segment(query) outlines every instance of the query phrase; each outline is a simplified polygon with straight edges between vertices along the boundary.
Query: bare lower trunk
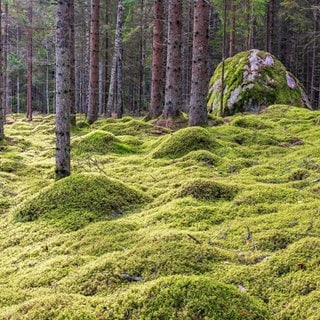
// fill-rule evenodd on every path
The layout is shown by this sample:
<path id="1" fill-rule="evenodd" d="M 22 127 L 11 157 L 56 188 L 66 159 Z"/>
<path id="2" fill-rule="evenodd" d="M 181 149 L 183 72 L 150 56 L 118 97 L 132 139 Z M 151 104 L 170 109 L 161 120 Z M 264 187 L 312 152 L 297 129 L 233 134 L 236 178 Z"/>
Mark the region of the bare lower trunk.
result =
<path id="1" fill-rule="evenodd" d="M 110 117 L 113 112 L 114 116 L 120 118 L 123 112 L 122 89 L 122 68 L 122 50 L 123 52 L 122 43 L 122 34 L 123 14 L 124 8 L 122 4 L 122 0 L 118 0 L 117 17 L 116 33 L 114 49 L 110 79 L 109 93 L 108 98 L 106 114 L 107 117 Z"/>
<path id="2" fill-rule="evenodd" d="M 152 74 L 151 97 L 151 103 L 150 101 L 151 108 L 149 113 L 152 118 L 156 118 L 160 116 L 162 112 L 163 104 L 163 77 L 162 73 L 163 55 L 163 39 L 164 41 L 163 32 L 164 6 L 164 0 L 155 0 L 153 6 L 154 14 L 153 37 L 153 44 L 152 67 Z"/>
<path id="3" fill-rule="evenodd" d="M 230 26 L 229 45 L 229 57 L 232 57 L 235 53 L 235 37 L 236 19 L 236 4 L 235 6 L 234 0 L 231 0 L 230 17 Z"/>
<path id="4" fill-rule="evenodd" d="M 207 115 L 206 100 L 208 89 L 208 49 L 209 51 L 208 42 L 209 12 L 209 3 L 205 0 L 195 0 L 194 15 L 193 40 L 192 72 L 189 117 L 189 123 L 191 126 L 206 125 L 208 121 Z"/>
<path id="5" fill-rule="evenodd" d="M 71 65 L 70 86 L 71 94 L 70 107 L 70 124 L 73 126 L 77 125 L 76 124 L 76 103 L 75 76 L 75 15 L 74 0 L 71 0 L 69 9 L 70 21 L 70 61 Z"/>
<path id="6" fill-rule="evenodd" d="M 165 104 L 163 112 L 163 118 L 166 119 L 176 117 L 180 115 L 182 107 L 182 100 L 183 100 L 181 87 L 181 53 L 182 19 L 182 0 L 169 0 L 168 15 L 168 37 L 167 60 L 166 75 L 165 98 Z"/>
<path id="7" fill-rule="evenodd" d="M 33 15 L 33 0 L 30 0 L 29 4 L 28 15 L 28 20 L 29 24 L 28 29 L 28 40 L 27 67 L 27 112 L 26 116 L 29 121 L 33 120 L 32 119 L 32 70 L 33 48 L 33 29 L 32 25 Z"/>
<path id="8" fill-rule="evenodd" d="M 90 46 L 89 79 L 88 107 L 87 118 L 88 123 L 92 123 L 96 121 L 98 117 L 98 112 L 99 100 L 98 96 L 99 90 L 99 4 L 100 0 L 92 0 L 91 9 L 91 17 L 90 40 Z"/>
<path id="9" fill-rule="evenodd" d="M 70 80 L 71 71 L 70 60 L 70 17 L 68 8 L 70 4 L 70 0 L 60 0 L 57 5 L 56 18 L 57 27 L 56 32 L 56 180 L 70 175 L 70 103 L 71 99 Z"/>
<path id="10" fill-rule="evenodd" d="M 3 77 L 3 72 L 2 53 L 2 28 L 0 28 L 0 141 L 4 139 L 4 119 L 3 100 L 3 83 L 2 85 Z M 0 27 L 1 25 L 1 15 L 0 13 Z M 1 7 L 1 0 L 0 1 L 0 9 Z"/>

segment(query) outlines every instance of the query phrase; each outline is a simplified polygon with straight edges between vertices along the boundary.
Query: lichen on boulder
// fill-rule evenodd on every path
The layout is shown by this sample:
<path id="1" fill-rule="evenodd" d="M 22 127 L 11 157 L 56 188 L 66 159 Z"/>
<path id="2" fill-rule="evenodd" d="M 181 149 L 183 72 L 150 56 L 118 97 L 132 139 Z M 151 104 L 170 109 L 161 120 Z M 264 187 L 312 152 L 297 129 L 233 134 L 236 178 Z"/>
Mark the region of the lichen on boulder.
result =
<path id="1" fill-rule="evenodd" d="M 254 49 L 249 51 L 241 52 L 234 56 L 225 60 L 224 65 L 224 95 L 221 104 L 222 78 L 222 62 L 216 69 L 209 83 L 208 106 L 209 112 L 223 116 L 233 115 L 238 112 L 258 112 L 272 104 L 285 104 L 300 107 L 304 107 L 312 109 L 302 85 L 294 75 L 287 71 L 283 64 L 272 55 L 270 53 Z"/>

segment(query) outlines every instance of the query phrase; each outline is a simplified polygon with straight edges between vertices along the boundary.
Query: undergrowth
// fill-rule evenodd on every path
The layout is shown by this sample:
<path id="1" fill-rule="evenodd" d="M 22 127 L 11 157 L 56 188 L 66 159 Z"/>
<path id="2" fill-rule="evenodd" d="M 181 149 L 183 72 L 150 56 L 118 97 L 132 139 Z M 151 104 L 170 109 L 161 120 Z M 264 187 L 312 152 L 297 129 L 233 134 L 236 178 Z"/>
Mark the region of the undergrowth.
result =
<path id="1" fill-rule="evenodd" d="M 17 115 L 5 128 L 7 139 L 0 144 L 0 319 L 250 319 L 318 319 L 320 310 L 320 250 L 320 198 L 320 112 L 283 105 L 275 105 L 256 115 L 239 114 L 214 123 L 214 127 L 181 129 L 175 132 L 129 117 L 121 119 L 102 119 L 90 126 L 81 119 L 72 132 L 72 176 L 54 182 L 54 116 L 36 116 L 33 122 L 26 122 Z"/>

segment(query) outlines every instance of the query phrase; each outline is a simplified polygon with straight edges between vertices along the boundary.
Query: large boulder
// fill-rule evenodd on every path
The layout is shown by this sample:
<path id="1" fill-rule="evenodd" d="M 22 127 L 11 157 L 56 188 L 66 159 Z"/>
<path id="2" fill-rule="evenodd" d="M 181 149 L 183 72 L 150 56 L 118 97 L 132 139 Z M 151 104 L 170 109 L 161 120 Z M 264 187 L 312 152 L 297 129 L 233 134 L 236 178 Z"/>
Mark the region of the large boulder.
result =
<path id="1" fill-rule="evenodd" d="M 233 115 L 237 112 L 258 112 L 270 105 L 275 104 L 283 104 L 304 107 L 311 109 L 311 106 L 302 86 L 294 75 L 287 71 L 283 64 L 272 55 L 270 53 L 253 49 L 253 50 L 242 52 L 232 57 L 225 60 L 224 67 L 224 90 L 223 103 L 221 103 L 221 94 L 222 82 L 221 78 L 222 72 L 222 62 L 216 69 L 209 83 L 208 106 L 209 111 L 223 116 Z"/>

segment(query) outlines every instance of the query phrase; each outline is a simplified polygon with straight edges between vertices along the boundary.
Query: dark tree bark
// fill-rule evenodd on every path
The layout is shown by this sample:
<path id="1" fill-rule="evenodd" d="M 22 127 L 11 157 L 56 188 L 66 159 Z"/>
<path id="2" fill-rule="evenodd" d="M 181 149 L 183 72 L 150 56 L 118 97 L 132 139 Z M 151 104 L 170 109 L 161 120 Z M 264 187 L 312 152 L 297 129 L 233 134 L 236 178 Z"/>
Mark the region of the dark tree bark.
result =
<path id="1" fill-rule="evenodd" d="M 319 16 L 318 10 L 320 11 L 317 7 L 313 7 L 313 15 L 314 21 L 313 19 L 314 27 L 313 33 L 314 35 L 313 39 L 312 54 L 311 78 L 310 91 L 310 98 L 311 104 L 316 110 L 316 92 L 318 88 L 316 88 L 316 80 L 317 72 L 316 68 L 318 53 L 319 49 L 317 45 L 318 43 L 318 38 L 317 40 L 319 29 L 319 21 L 318 14 Z"/>
<path id="2" fill-rule="evenodd" d="M 70 52 L 71 48 L 70 41 L 70 16 L 69 12 L 70 0 L 59 0 L 57 5 L 56 16 L 56 95 L 56 180 L 70 175 L 70 110 L 71 92 L 70 79 L 71 71 Z"/>
<path id="3" fill-rule="evenodd" d="M 76 112 L 77 114 L 76 105 L 76 99 L 75 78 L 75 72 L 76 74 L 75 65 L 75 13 L 74 0 L 70 0 L 69 14 L 70 16 L 70 66 L 71 70 L 70 79 L 70 89 L 71 93 L 70 102 L 70 124 L 73 126 L 77 125 L 76 124 Z"/>
<path id="4" fill-rule="evenodd" d="M 2 53 L 3 57 L 2 62 L 3 60 L 3 76 L 2 74 L 3 80 L 3 102 L 2 100 L 4 113 L 3 115 L 4 121 L 6 120 L 6 114 L 8 113 L 9 97 L 9 89 L 8 68 L 8 61 L 9 39 L 9 14 L 8 5 L 9 4 L 5 3 L 4 7 L 4 27 L 3 44 L 3 48 Z"/>
<path id="5" fill-rule="evenodd" d="M 33 21 L 33 0 L 29 0 L 28 15 L 28 23 L 29 23 L 28 27 L 27 36 L 28 41 L 27 60 L 27 111 L 26 116 L 29 121 L 32 121 L 32 70 L 33 64 L 32 66 L 33 54 L 33 25 L 32 27 Z"/>
<path id="6" fill-rule="evenodd" d="M 91 0 L 91 16 L 90 39 L 90 46 L 89 69 L 89 84 L 88 103 L 87 122 L 92 123 L 96 121 L 98 117 L 98 112 L 99 100 L 98 96 L 99 92 L 99 15 L 99 11 L 100 0 Z"/>
<path id="7" fill-rule="evenodd" d="M 232 57 L 235 53 L 235 40 L 236 22 L 236 5 L 234 1 L 235 0 L 231 0 L 230 9 L 230 26 L 229 45 L 229 57 Z"/>
<path id="8" fill-rule="evenodd" d="M 152 119 L 159 117 L 162 113 L 163 105 L 163 76 L 162 72 L 163 58 L 163 43 L 164 39 L 163 32 L 164 22 L 163 24 L 164 16 L 164 0 L 154 0 L 153 8 L 154 14 L 153 35 L 152 72 L 151 96 L 151 100 L 150 104 L 151 106 L 149 114 Z"/>
<path id="9" fill-rule="evenodd" d="M 163 113 L 163 118 L 165 119 L 177 117 L 180 115 L 182 107 L 182 99 L 183 101 L 181 86 L 181 53 L 182 19 L 182 0 L 169 0 L 168 9 L 168 38 L 166 75 L 165 98 L 165 103 Z"/>
<path id="10" fill-rule="evenodd" d="M 110 117 L 113 112 L 115 117 L 120 118 L 122 117 L 123 110 L 122 89 L 123 76 L 122 72 L 123 68 L 123 53 L 122 34 L 123 14 L 124 8 L 122 2 L 122 0 L 118 0 L 117 15 L 116 33 L 114 49 L 110 79 L 109 93 L 108 97 L 106 117 Z"/>
<path id="11" fill-rule="evenodd" d="M 195 0 L 194 13 L 193 38 L 192 74 L 191 81 L 191 90 L 189 116 L 189 125 L 193 126 L 206 125 L 208 121 L 207 115 L 206 100 L 208 89 L 208 53 L 209 49 L 208 42 L 209 14 L 209 4 L 207 0 Z"/>
<path id="12" fill-rule="evenodd" d="M 273 29 L 274 27 L 274 12 L 275 2 L 274 0 L 270 0 L 267 4 L 266 24 L 266 43 L 265 48 L 267 52 L 271 52 L 272 50 Z"/>
<path id="13" fill-rule="evenodd" d="M 5 138 L 4 133 L 4 118 L 3 99 L 3 72 L 2 53 L 2 28 L 0 28 L 0 141 L 1 141 Z M 2 21 L 1 17 L 2 19 L 1 4 L 2 6 L 1 0 L 0 1 L 0 27 L 1 25 Z"/>

